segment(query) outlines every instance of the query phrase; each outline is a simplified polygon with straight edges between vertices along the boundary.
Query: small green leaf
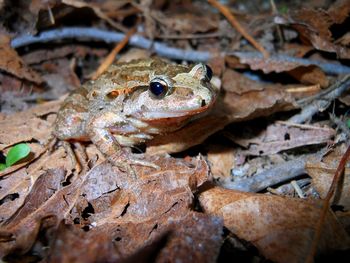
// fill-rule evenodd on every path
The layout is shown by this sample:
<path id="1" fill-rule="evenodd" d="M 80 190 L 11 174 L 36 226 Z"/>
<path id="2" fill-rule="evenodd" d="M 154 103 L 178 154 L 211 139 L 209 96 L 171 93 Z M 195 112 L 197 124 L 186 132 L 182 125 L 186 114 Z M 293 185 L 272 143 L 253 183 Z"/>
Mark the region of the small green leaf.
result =
<path id="1" fill-rule="evenodd" d="M 350 119 L 348 119 L 346 123 L 348 128 L 350 128 Z"/>
<path id="2" fill-rule="evenodd" d="M 2 171 L 6 169 L 7 168 L 5 163 L 0 163 L 0 171 Z"/>
<path id="3" fill-rule="evenodd" d="M 22 159 L 26 157 L 30 152 L 30 148 L 27 144 L 23 143 L 16 145 L 10 149 L 6 157 L 6 166 L 9 167 L 17 162 Z"/>

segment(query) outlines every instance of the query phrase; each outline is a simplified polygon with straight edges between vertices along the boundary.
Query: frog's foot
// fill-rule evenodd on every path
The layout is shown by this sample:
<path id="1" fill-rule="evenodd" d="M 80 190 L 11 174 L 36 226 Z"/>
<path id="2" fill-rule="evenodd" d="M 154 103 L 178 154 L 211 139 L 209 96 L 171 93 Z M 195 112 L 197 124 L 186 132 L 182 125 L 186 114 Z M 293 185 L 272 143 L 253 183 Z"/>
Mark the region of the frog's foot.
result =
<path id="1" fill-rule="evenodd" d="M 66 152 L 70 159 L 72 168 L 77 169 L 75 170 L 79 173 L 83 171 L 87 171 L 88 170 L 87 157 L 85 152 L 82 146 L 79 142 L 74 143 L 75 149 L 77 150 L 78 154 L 75 153 L 70 143 L 66 141 L 62 141 L 62 144 Z"/>
<path id="2" fill-rule="evenodd" d="M 127 155 L 119 156 L 121 155 L 117 156 L 116 155 L 109 158 L 108 158 L 111 163 L 119 168 L 123 171 L 127 172 L 129 174 L 135 179 L 137 179 L 137 177 L 135 171 L 132 167 L 134 165 L 144 166 L 149 167 L 156 169 L 157 169 L 161 168 L 159 166 L 151 162 L 139 159 L 132 154 L 125 154 Z"/>

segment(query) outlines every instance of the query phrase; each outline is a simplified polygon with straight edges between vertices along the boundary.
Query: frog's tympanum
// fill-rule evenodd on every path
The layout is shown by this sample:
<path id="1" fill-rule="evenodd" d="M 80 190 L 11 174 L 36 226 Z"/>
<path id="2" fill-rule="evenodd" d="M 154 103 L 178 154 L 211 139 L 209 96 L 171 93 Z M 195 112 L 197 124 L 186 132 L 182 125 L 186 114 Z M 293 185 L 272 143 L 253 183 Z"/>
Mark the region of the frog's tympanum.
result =
<path id="1" fill-rule="evenodd" d="M 130 170 L 130 166 L 134 164 L 152 166 L 150 163 L 143 161 L 140 157 L 130 152 L 127 147 L 133 146 L 151 139 L 157 134 L 166 134 L 181 128 L 189 121 L 200 116 L 210 108 L 215 100 L 216 95 L 210 83 L 212 73 L 209 67 L 203 64 L 198 64 L 190 67 L 181 65 L 171 64 L 158 59 L 147 59 L 112 65 L 98 80 L 88 82 L 67 97 L 58 113 L 54 133 L 58 139 L 65 140 L 92 141 L 111 163 L 123 169 Z"/>

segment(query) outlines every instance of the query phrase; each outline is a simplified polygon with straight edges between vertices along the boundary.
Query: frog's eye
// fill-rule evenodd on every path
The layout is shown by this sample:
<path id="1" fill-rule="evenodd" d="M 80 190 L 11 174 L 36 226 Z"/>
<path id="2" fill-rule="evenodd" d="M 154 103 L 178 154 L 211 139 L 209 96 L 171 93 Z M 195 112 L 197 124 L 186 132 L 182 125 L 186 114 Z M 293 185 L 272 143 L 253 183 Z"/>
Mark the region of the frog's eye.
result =
<path id="1" fill-rule="evenodd" d="M 151 81 L 149 86 L 149 90 L 153 97 L 158 98 L 163 98 L 166 94 L 168 90 L 168 84 L 164 81 L 160 79 L 156 79 L 152 81 Z"/>

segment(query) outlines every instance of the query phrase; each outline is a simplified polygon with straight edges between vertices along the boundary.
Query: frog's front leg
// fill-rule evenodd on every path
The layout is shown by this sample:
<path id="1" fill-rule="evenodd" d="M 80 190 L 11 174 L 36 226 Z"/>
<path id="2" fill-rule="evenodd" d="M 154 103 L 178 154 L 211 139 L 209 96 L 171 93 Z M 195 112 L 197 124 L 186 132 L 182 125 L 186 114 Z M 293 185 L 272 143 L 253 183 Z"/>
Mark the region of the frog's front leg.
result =
<path id="1" fill-rule="evenodd" d="M 129 151 L 121 146 L 111 132 L 110 128 L 116 125 L 124 123 L 125 119 L 121 116 L 116 115 L 115 113 L 110 112 L 106 112 L 94 117 L 88 121 L 87 126 L 87 131 L 90 139 L 104 155 L 111 163 L 124 171 L 135 175 L 134 171 L 131 167 L 131 165 L 139 165 L 151 167 L 155 168 L 159 168 L 158 166 L 152 163 L 139 159 L 135 156 Z"/>

